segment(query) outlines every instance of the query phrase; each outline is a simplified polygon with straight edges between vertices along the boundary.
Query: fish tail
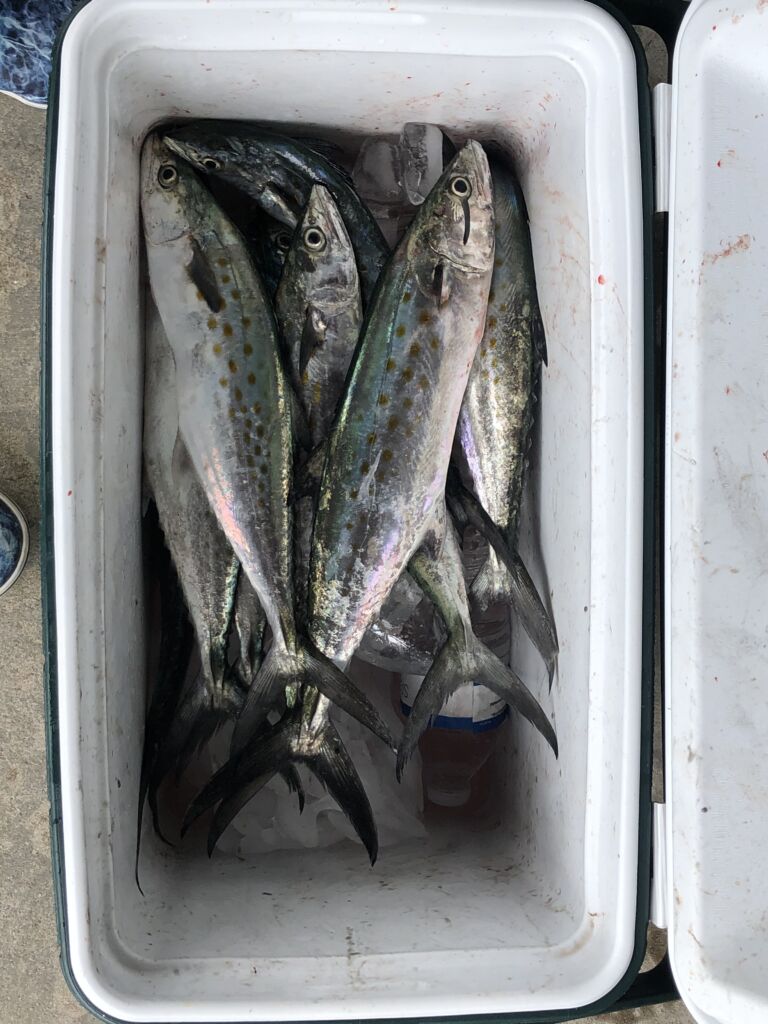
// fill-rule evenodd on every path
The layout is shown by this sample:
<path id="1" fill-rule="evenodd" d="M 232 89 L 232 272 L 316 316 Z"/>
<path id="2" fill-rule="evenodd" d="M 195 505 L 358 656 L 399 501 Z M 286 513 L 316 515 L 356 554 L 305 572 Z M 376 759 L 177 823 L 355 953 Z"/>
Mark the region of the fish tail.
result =
<path id="1" fill-rule="evenodd" d="M 525 630 L 544 661 L 548 671 L 550 688 L 555 673 L 559 651 L 559 645 L 553 620 L 545 606 L 518 552 L 511 548 L 503 534 L 477 500 L 454 476 L 447 496 L 452 514 L 461 528 L 471 525 L 483 535 L 508 573 L 508 584 L 500 596 L 508 597 Z"/>
<path id="2" fill-rule="evenodd" d="M 490 689 L 521 714 L 543 735 L 557 756 L 558 750 L 556 734 L 547 716 L 534 696 L 512 670 L 506 667 L 492 651 L 475 636 L 469 637 L 460 632 L 449 637 L 423 681 L 414 701 L 410 714 L 406 720 L 397 758 L 397 775 L 399 779 L 421 735 L 449 698 L 460 687 L 468 683 L 481 683 Z"/>
<path id="3" fill-rule="evenodd" d="M 187 830 L 194 820 L 211 807 L 218 804 L 209 830 L 208 851 L 210 856 L 223 833 L 243 807 L 259 793 L 276 772 L 300 786 L 300 809 L 303 804 L 303 790 L 296 771 L 296 764 L 304 764 L 334 798 L 349 820 L 367 850 L 371 864 L 375 862 L 378 850 L 378 837 L 371 807 L 359 776 L 339 734 L 328 718 L 313 731 L 310 742 L 302 744 L 302 709 L 297 707 L 221 769 L 191 804 L 184 819 L 183 832 Z"/>
<path id="4" fill-rule="evenodd" d="M 334 663 L 306 639 L 295 653 L 272 647 L 248 693 L 245 705 L 236 725 L 231 748 L 233 755 L 241 751 L 265 720 L 268 713 L 278 705 L 283 695 L 287 695 L 287 703 L 292 707 L 302 686 L 313 686 L 335 705 L 368 728 L 388 745 L 394 748 L 395 742 L 391 732 L 377 710 L 365 696 Z"/>
<path id="5" fill-rule="evenodd" d="M 490 549 L 486 560 L 481 567 L 469 589 L 473 605 L 482 611 L 486 611 L 490 605 L 497 601 L 508 597 L 508 583 L 509 575 L 505 568 L 500 562 L 494 550 Z"/>

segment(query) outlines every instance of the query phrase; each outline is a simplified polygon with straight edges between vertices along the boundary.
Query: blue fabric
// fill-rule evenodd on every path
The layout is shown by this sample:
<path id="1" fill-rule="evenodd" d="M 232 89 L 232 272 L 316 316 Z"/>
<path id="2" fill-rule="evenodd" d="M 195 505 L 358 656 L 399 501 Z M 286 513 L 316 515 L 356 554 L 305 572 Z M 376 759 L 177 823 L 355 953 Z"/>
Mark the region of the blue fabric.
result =
<path id="1" fill-rule="evenodd" d="M 13 573 L 17 566 L 22 553 L 23 543 L 23 528 L 18 518 L 0 498 L 0 586 L 6 583 Z"/>
<path id="2" fill-rule="evenodd" d="M 74 6 L 75 0 L 0 0 L 0 90 L 12 93 L 31 102 L 43 104 L 47 102 L 49 77 L 51 68 L 51 51 L 58 30 Z"/>

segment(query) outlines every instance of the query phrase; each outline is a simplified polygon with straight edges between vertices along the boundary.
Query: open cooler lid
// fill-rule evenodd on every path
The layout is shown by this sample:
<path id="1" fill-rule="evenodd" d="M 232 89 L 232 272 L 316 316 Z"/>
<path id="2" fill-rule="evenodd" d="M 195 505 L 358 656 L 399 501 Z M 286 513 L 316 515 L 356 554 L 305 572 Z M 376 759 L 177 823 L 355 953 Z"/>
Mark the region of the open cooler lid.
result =
<path id="1" fill-rule="evenodd" d="M 697 1021 L 742 1024 L 768 1020 L 768 762 L 764 749 L 768 730 L 768 200 L 768 0 L 695 1 L 682 24 L 675 52 L 671 108 L 670 243 L 666 442 L 666 701 L 668 909 L 671 963 L 681 994 Z"/>

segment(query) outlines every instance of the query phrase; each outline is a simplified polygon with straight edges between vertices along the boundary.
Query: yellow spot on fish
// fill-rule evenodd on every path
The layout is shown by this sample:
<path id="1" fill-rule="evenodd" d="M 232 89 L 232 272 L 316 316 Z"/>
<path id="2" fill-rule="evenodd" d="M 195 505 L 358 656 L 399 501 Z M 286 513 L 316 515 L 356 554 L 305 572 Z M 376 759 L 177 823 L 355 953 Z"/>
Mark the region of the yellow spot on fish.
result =
<path id="1" fill-rule="evenodd" d="M 354 500 L 358 497 L 358 493 L 359 493 L 357 489 L 354 489 L 350 491 L 350 498 Z"/>
<path id="2" fill-rule="evenodd" d="M 386 367 L 386 371 L 390 371 L 396 368 L 396 361 L 391 358 L 387 360 Z"/>
<path id="3" fill-rule="evenodd" d="M 506 312 L 508 307 L 506 303 L 504 303 L 499 306 L 499 310 L 502 312 Z"/>
<path id="4" fill-rule="evenodd" d="M 212 330 L 216 328 L 217 324 L 217 320 L 211 315 L 208 319 L 207 324 L 208 328 Z"/>
<path id="5" fill-rule="evenodd" d="M 259 444 L 254 447 L 254 454 L 258 456 L 262 454 L 262 448 Z"/>
<path id="6" fill-rule="evenodd" d="M 411 298 L 411 292 L 407 291 L 403 293 L 402 300 L 404 302 L 409 302 Z"/>
<path id="7" fill-rule="evenodd" d="M 409 427 L 405 429 L 405 434 L 406 438 L 410 438 L 413 436 L 413 432 L 411 428 Z"/>
<path id="8" fill-rule="evenodd" d="M 221 354 L 223 350 L 221 344 L 217 343 L 213 345 L 213 350 L 214 354 L 219 355 Z"/>
<path id="9" fill-rule="evenodd" d="M 493 316 L 487 318 L 487 326 L 492 329 L 496 326 L 497 322 L 497 318 Z"/>
<path id="10" fill-rule="evenodd" d="M 489 339 L 489 347 L 494 348 L 495 348 L 497 344 L 497 340 L 496 337 L 493 337 Z"/>
<path id="11" fill-rule="evenodd" d="M 389 430 L 394 430 L 398 427 L 399 423 L 398 417 L 393 415 L 389 419 L 387 425 Z"/>
<path id="12" fill-rule="evenodd" d="M 412 399 L 410 397 L 406 397 L 403 401 L 404 408 L 409 409 L 412 407 L 413 403 Z"/>
<path id="13" fill-rule="evenodd" d="M 429 386 L 429 379 L 425 376 L 421 376 L 419 380 L 418 385 L 422 390 L 426 390 Z"/>
<path id="14" fill-rule="evenodd" d="M 234 407 L 230 407 L 228 411 L 228 415 L 230 419 L 234 419 L 236 416 L 236 411 Z"/>
<path id="15" fill-rule="evenodd" d="M 431 322 L 432 318 L 430 313 L 424 311 L 419 314 L 419 322 L 423 324 L 427 324 Z"/>
<path id="16" fill-rule="evenodd" d="M 241 402 L 243 397 L 242 392 L 239 388 L 235 388 L 234 392 L 234 396 L 236 400 L 236 401 Z"/>
<path id="17" fill-rule="evenodd" d="M 375 473 L 375 480 L 378 482 L 382 482 L 385 478 L 385 474 L 383 470 L 379 470 L 379 471 Z"/>
<path id="18" fill-rule="evenodd" d="M 396 328 L 395 333 L 397 337 L 403 337 L 406 332 L 405 326 L 401 324 Z"/>
<path id="19" fill-rule="evenodd" d="M 224 323 L 222 327 L 222 331 L 225 337 L 232 337 L 233 333 L 233 327 L 228 323 Z"/>
<path id="20" fill-rule="evenodd" d="M 225 389 L 228 385 L 228 379 L 225 377 L 221 377 L 219 380 L 220 385 Z"/>
<path id="21" fill-rule="evenodd" d="M 488 371 L 484 369 L 481 373 L 481 377 L 484 379 L 488 379 L 489 375 Z"/>
<path id="22" fill-rule="evenodd" d="M 249 343 L 245 343 L 243 347 L 243 352 L 245 356 L 250 356 L 253 352 L 253 346 Z M 242 322 L 245 323 L 245 320 Z"/>
<path id="23" fill-rule="evenodd" d="M 309 375 L 307 370 L 305 369 L 301 377 L 301 382 L 304 386 L 308 383 L 309 379 Z"/>
<path id="24" fill-rule="evenodd" d="M 198 289 L 195 294 L 196 294 L 196 298 L 200 301 L 202 301 L 204 297 L 203 296 L 202 292 Z"/>
<path id="25" fill-rule="evenodd" d="M 258 507 L 262 509 L 266 508 L 266 502 L 261 498 L 259 498 L 257 502 Z"/>
<path id="26" fill-rule="evenodd" d="M 353 530 L 353 524 L 352 522 L 348 522 L 345 524 L 345 528 L 349 531 Z"/>
<path id="27" fill-rule="evenodd" d="M 432 336 L 430 340 L 430 347 L 435 351 L 439 346 L 439 338 L 436 336 Z"/>
<path id="28" fill-rule="evenodd" d="M 487 354 L 487 350 L 483 347 L 480 351 L 481 358 L 485 358 Z"/>
<path id="29" fill-rule="evenodd" d="M 217 262 L 220 267 L 224 267 L 228 266 L 226 258 L 221 257 L 217 259 Z"/>
<path id="30" fill-rule="evenodd" d="M 372 445 L 375 443 L 377 436 L 375 433 L 370 433 L 367 438 L 367 441 L 368 445 Z"/>
<path id="31" fill-rule="evenodd" d="M 378 401 L 378 405 L 385 406 L 389 404 L 389 399 L 387 395 L 380 395 Z"/>
<path id="32" fill-rule="evenodd" d="M 240 299 L 241 295 L 239 291 L 235 289 L 234 288 L 231 292 L 231 296 L 233 300 L 237 300 L 236 301 Z"/>
<path id="33" fill-rule="evenodd" d="M 494 384 L 499 383 L 499 375 L 497 374 L 498 375 L 494 375 L 493 382 Z"/>
<path id="34" fill-rule="evenodd" d="M 260 403 L 256 402 L 252 407 L 252 409 L 253 413 L 258 415 L 261 411 L 261 407 Z"/>
<path id="35" fill-rule="evenodd" d="M 360 470 L 361 474 L 364 475 L 368 473 L 370 469 L 370 465 L 368 461 L 363 461 L 361 465 Z"/>
<path id="36" fill-rule="evenodd" d="M 265 474 L 268 472 L 268 468 L 266 463 L 262 463 L 260 467 L 260 472 L 261 474 Z"/>
<path id="37" fill-rule="evenodd" d="M 258 491 L 262 493 L 265 489 L 265 485 L 266 487 L 265 482 L 260 480 L 258 484 Z"/>
<path id="38" fill-rule="evenodd" d="M 229 274 L 223 274 L 221 278 L 222 283 L 226 284 L 230 282 L 231 279 Z"/>
<path id="39" fill-rule="evenodd" d="M 251 443 L 251 438 L 250 434 L 246 432 L 246 433 L 243 434 L 243 443 L 248 447 Z"/>
<path id="40" fill-rule="evenodd" d="M 490 289 L 488 298 L 488 302 L 490 303 L 494 301 L 495 297 L 495 291 L 494 289 Z"/>
<path id="41" fill-rule="evenodd" d="M 228 365 L 229 369 L 232 374 L 236 374 L 238 370 L 237 363 L 233 360 L 229 360 Z"/>
<path id="42" fill-rule="evenodd" d="M 241 405 L 240 407 L 240 411 L 243 415 L 244 414 L 247 412 L 247 408 L 245 405 Z"/>
<path id="43" fill-rule="evenodd" d="M 491 361 L 491 367 L 495 369 L 496 368 L 498 364 L 498 360 L 494 357 Z"/>
<path id="44" fill-rule="evenodd" d="M 219 305 L 218 310 L 219 312 L 223 310 L 225 308 L 226 304 L 226 303 L 223 297 L 220 297 Z"/>
<path id="45" fill-rule="evenodd" d="M 247 317 L 242 317 L 242 323 L 243 327 L 248 328 L 251 324 L 251 318 Z"/>
<path id="46" fill-rule="evenodd" d="M 250 431 L 252 427 L 252 421 L 250 418 L 246 418 L 244 422 L 244 426 L 246 430 Z"/>
<path id="47" fill-rule="evenodd" d="M 414 342 L 410 347 L 409 352 L 409 357 L 415 358 L 419 355 L 421 351 L 421 347 L 418 343 Z"/>
<path id="48" fill-rule="evenodd" d="M 392 460 L 393 456 L 392 451 L 388 449 L 384 449 L 382 453 L 382 458 L 388 462 Z"/>
<path id="49" fill-rule="evenodd" d="M 413 371 L 407 366 L 402 373 L 402 376 L 405 381 L 410 381 L 413 376 Z"/>
<path id="50" fill-rule="evenodd" d="M 263 438 L 264 434 L 264 428 L 260 423 L 256 428 L 255 432 L 257 437 L 262 438 Z"/>
<path id="51" fill-rule="evenodd" d="M 252 373 L 249 373 L 247 379 L 249 384 L 251 385 L 255 385 L 256 381 L 256 377 L 254 373 L 250 372 Z"/>
<path id="52" fill-rule="evenodd" d="M 251 468 L 255 466 L 255 460 L 253 456 L 254 455 L 248 454 L 246 457 L 246 462 L 247 466 Z"/>
<path id="53" fill-rule="evenodd" d="M 494 261 L 494 266 L 498 268 L 504 265 L 504 260 L 500 258 L 496 258 Z"/>

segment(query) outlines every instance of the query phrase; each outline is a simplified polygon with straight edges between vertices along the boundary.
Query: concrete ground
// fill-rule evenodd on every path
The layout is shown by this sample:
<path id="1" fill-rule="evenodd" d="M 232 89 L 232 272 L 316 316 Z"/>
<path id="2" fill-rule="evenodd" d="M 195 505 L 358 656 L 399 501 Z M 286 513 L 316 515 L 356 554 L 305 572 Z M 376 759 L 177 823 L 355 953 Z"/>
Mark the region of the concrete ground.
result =
<path id="1" fill-rule="evenodd" d="M 3 698 L 0 702 L 0 988 L 0 1024 L 85 1024 L 93 1019 L 70 995 L 59 969 L 52 899 L 45 764 L 41 633 L 38 484 L 39 282 L 41 201 L 45 114 L 0 94 L 0 487 L 22 507 L 29 520 L 32 535 L 29 563 L 18 583 L 0 601 L 0 675 Z M 608 1024 L 654 1021 L 681 1024 L 691 1020 L 679 1002 L 601 1017 Z"/>

